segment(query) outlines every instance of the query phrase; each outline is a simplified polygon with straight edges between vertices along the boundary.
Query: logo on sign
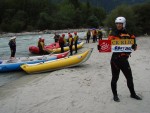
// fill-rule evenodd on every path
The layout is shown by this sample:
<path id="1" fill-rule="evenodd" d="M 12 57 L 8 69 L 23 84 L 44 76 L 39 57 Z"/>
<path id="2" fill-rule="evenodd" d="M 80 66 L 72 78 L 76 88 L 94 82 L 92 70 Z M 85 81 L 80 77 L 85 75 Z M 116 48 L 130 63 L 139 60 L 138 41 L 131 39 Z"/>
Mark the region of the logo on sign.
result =
<path id="1" fill-rule="evenodd" d="M 104 51 L 106 51 L 110 49 L 110 45 L 108 43 L 104 42 L 101 44 L 101 49 Z"/>
<path id="2" fill-rule="evenodd" d="M 100 40 L 99 44 L 101 47 L 100 52 L 111 52 L 111 41 L 107 40 Z"/>
<path id="3" fill-rule="evenodd" d="M 115 46 L 114 50 L 117 51 L 132 51 L 131 47 L 125 47 Z"/>
<path id="4" fill-rule="evenodd" d="M 126 46 L 128 45 L 119 45 L 121 46 L 117 45 L 113 45 L 112 47 L 112 51 L 115 52 L 132 52 L 132 49 L 130 45 Z"/>

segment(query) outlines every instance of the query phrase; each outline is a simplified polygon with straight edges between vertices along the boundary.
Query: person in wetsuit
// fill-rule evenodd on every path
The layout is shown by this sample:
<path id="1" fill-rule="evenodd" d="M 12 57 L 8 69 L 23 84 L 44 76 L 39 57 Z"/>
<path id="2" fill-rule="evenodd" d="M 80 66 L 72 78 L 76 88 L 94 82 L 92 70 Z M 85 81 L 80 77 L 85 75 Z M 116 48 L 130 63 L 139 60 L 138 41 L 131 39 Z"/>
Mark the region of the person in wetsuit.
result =
<path id="1" fill-rule="evenodd" d="M 46 53 L 44 49 L 45 44 L 44 39 L 40 38 L 39 37 L 38 46 L 39 50 L 39 54 L 44 55 Z"/>
<path id="2" fill-rule="evenodd" d="M 101 40 L 102 40 L 103 34 L 101 28 L 99 29 L 97 35 L 98 33 L 98 39 Z"/>
<path id="3" fill-rule="evenodd" d="M 86 37 L 86 43 L 90 43 L 89 42 L 91 36 L 91 32 L 90 29 L 89 29 L 86 34 L 87 39 Z"/>
<path id="4" fill-rule="evenodd" d="M 127 81 L 127 85 L 129 89 L 131 95 L 130 96 L 130 97 L 138 100 L 142 100 L 142 98 L 137 95 L 134 89 L 134 85 L 133 80 L 132 73 L 130 65 L 128 61 L 128 59 L 131 53 L 129 52 L 114 52 L 112 55 L 110 65 L 111 63 L 112 78 L 111 83 L 111 87 L 113 95 L 113 97 L 114 101 L 119 102 L 120 100 L 118 96 L 117 89 L 117 82 L 119 78 L 120 71 L 122 71 Z M 117 17 L 115 21 L 116 27 L 117 27 L 116 31 L 112 32 L 108 37 L 108 40 L 125 39 L 132 39 L 132 37 L 135 41 L 135 36 L 128 33 L 125 28 L 126 24 L 126 19 L 123 17 Z M 135 43 L 132 45 L 132 49 L 135 50 L 136 50 L 137 46 L 137 44 Z"/>
<path id="5" fill-rule="evenodd" d="M 92 33 L 93 37 L 93 42 L 94 44 L 97 40 L 97 32 L 95 28 Z"/>
<path id="6" fill-rule="evenodd" d="M 60 35 L 58 35 L 55 31 L 54 35 L 54 39 L 55 43 L 58 42 Z"/>
<path id="7" fill-rule="evenodd" d="M 77 53 L 78 47 L 77 49 L 78 40 L 79 36 L 78 38 L 77 32 L 74 32 L 74 36 L 75 34 L 74 39 L 74 43 L 75 49 L 75 53 Z"/>
<path id="8" fill-rule="evenodd" d="M 58 41 L 61 48 L 61 53 L 65 52 L 64 51 L 65 41 L 64 36 L 65 38 L 65 34 L 62 34 L 62 37 L 61 35 Z"/>
<path id="9" fill-rule="evenodd" d="M 68 41 L 69 45 L 70 52 L 70 56 L 73 55 L 73 50 L 72 49 L 74 40 L 72 35 L 70 33 Z"/>
<path id="10" fill-rule="evenodd" d="M 15 36 L 11 38 L 8 44 L 10 48 L 11 54 L 10 60 L 11 59 L 15 58 L 16 48 L 16 37 Z"/>

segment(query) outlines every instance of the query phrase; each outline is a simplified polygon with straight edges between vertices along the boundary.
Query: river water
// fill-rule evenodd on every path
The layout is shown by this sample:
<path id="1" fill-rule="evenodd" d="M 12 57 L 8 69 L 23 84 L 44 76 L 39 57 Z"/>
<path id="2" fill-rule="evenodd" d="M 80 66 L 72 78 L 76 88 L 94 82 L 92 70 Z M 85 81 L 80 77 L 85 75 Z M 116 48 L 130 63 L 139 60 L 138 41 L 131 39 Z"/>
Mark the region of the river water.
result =
<path id="1" fill-rule="evenodd" d="M 54 34 L 41 34 L 43 35 L 29 35 L 17 36 L 16 41 L 16 57 L 32 56 L 33 55 L 29 52 L 28 48 L 33 45 L 36 46 L 38 41 L 38 38 L 41 36 L 45 39 L 45 44 L 48 45 L 54 42 L 54 38 L 53 40 Z M 27 74 L 22 71 L 18 71 L 20 72 L 12 72 L 0 73 L 0 86 L 1 86 L 14 80 L 18 79 L 23 76 Z M 0 38 L 0 60 L 7 59 L 10 57 L 10 49 L 8 44 L 10 37 L 4 37 Z M 79 37 L 79 38 L 83 38 L 85 36 L 85 32 L 80 32 L 78 33 Z M 65 32 L 66 37 L 66 39 L 68 35 Z"/>
<path id="2" fill-rule="evenodd" d="M 44 34 L 42 35 L 31 35 L 17 36 L 16 41 L 17 48 L 16 51 L 16 57 L 29 56 L 31 55 L 29 51 L 28 50 L 29 46 L 34 45 L 36 46 L 38 41 L 39 36 L 42 36 L 45 40 L 45 44 L 47 45 L 55 41 L 53 39 L 53 34 Z M 5 38 L 0 38 L 0 43 L 1 41 L 0 46 L 0 55 L 1 59 L 6 59 L 10 57 L 10 49 L 8 45 L 8 44 L 10 37 L 3 37 Z"/>

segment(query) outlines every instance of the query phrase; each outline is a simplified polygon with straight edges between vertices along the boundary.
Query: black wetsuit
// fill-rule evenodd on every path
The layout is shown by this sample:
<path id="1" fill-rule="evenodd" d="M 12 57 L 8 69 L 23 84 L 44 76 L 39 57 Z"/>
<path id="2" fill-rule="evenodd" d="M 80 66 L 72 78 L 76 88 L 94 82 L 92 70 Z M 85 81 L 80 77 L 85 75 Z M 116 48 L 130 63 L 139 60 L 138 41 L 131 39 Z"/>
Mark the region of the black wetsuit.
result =
<path id="1" fill-rule="evenodd" d="M 54 38 L 55 42 L 58 42 L 60 35 L 55 35 Z"/>
<path id="2" fill-rule="evenodd" d="M 15 42 L 11 40 L 9 43 L 9 45 L 11 52 L 11 57 L 15 57 L 16 49 L 16 42 Z"/>
<path id="3" fill-rule="evenodd" d="M 73 44 L 73 38 L 69 38 L 69 43 L 70 55 L 73 55 L 72 51 L 73 52 L 72 48 Z"/>
<path id="4" fill-rule="evenodd" d="M 75 37 L 74 38 L 74 43 L 75 49 L 75 53 L 77 53 L 77 48 L 78 50 L 77 46 L 78 42 L 78 36 L 77 36 Z"/>
<path id="5" fill-rule="evenodd" d="M 103 37 L 102 31 L 98 31 L 98 39 L 101 40 L 102 40 L 102 35 Z"/>
<path id="6" fill-rule="evenodd" d="M 114 53 L 112 54 L 111 63 L 110 61 L 111 65 L 112 76 L 111 85 L 112 91 L 114 96 L 115 96 L 119 95 L 117 93 L 117 82 L 119 78 L 120 70 L 122 71 L 124 75 L 127 80 L 127 85 L 130 91 L 131 95 L 135 95 L 135 93 L 133 81 L 132 73 L 129 62 L 128 63 L 128 59 L 131 53 L 125 53 L 121 52 L 123 53 Z M 116 30 L 112 35 L 112 36 L 119 37 L 121 39 L 123 38 L 124 39 L 128 37 L 122 38 L 124 37 L 120 37 L 120 35 L 121 33 L 126 34 L 127 34 L 126 30 L 119 30 L 121 31 Z M 128 38 L 130 38 L 129 36 Z"/>
<path id="7" fill-rule="evenodd" d="M 91 32 L 89 31 L 88 30 L 87 35 L 86 43 L 90 43 L 89 42 L 91 36 Z"/>

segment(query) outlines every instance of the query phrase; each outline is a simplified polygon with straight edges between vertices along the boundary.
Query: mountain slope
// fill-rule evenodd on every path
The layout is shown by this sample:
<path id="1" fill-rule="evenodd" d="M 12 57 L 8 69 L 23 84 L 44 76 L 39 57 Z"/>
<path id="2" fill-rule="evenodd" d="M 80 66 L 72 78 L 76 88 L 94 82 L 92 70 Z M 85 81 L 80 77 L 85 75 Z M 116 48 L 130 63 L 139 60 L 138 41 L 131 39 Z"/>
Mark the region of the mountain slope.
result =
<path id="1" fill-rule="evenodd" d="M 134 5 L 139 3 L 143 3 L 146 1 L 144 0 L 89 0 L 88 1 L 93 5 L 97 7 L 101 6 L 102 7 L 107 11 L 110 11 L 119 5 L 124 4 Z M 81 0 L 81 1 L 86 2 L 87 0 Z"/>
<path id="2" fill-rule="evenodd" d="M 103 7 L 106 11 L 110 11 L 119 5 L 124 4 L 135 5 L 136 4 L 143 3 L 148 1 L 150 0 L 80 0 L 78 1 L 85 2 L 89 1 L 90 4 L 95 6 L 98 7 Z M 50 0 L 55 3 L 59 3 L 64 0 Z"/>

